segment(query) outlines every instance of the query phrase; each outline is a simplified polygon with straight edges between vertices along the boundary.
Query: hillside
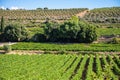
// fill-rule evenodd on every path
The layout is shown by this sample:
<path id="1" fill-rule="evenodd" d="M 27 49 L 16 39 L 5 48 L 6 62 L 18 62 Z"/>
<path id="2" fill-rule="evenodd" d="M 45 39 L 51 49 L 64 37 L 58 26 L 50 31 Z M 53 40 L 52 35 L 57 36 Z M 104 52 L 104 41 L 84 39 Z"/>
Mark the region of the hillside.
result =
<path id="1" fill-rule="evenodd" d="M 89 9 L 85 8 L 77 8 L 75 9 L 53 9 L 43 10 L 45 9 L 39 10 L 0 10 L 0 17 L 3 16 L 7 19 L 10 20 L 15 20 L 19 19 L 26 20 L 45 20 L 46 18 L 53 19 L 61 20 L 68 19 L 72 16 L 82 12 Z"/>
<path id="2" fill-rule="evenodd" d="M 107 8 L 97 8 L 90 10 L 89 10 L 86 8 L 79 8 L 63 9 L 49 9 L 45 10 L 47 9 L 26 10 L 0 10 L 0 19 L 2 15 L 3 16 L 4 16 L 5 19 L 9 21 L 22 21 L 22 23 L 26 22 L 25 23 L 29 22 L 30 24 L 30 21 L 34 23 L 37 23 L 45 21 L 47 19 L 53 20 L 57 22 L 58 20 L 59 22 L 62 21 L 70 19 L 70 17 L 75 15 L 84 20 L 86 20 L 90 22 L 105 23 L 120 23 L 120 7 L 109 7 Z"/>
<path id="3" fill-rule="evenodd" d="M 85 20 L 92 22 L 105 23 L 107 22 L 112 23 L 120 23 L 120 7 L 113 7 L 109 8 L 98 8 L 91 10 L 89 10 L 91 11 L 87 13 L 84 17 Z"/>

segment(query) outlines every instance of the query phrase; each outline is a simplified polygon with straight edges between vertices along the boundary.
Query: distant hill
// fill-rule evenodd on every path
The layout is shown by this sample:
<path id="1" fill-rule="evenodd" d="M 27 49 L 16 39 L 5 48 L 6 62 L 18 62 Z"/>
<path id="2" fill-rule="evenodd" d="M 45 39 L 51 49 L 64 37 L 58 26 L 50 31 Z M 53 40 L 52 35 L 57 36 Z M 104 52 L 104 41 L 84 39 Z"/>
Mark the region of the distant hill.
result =
<path id="1" fill-rule="evenodd" d="M 84 19 L 88 21 L 93 22 L 106 23 L 106 22 L 113 23 L 120 23 L 120 7 L 112 7 L 110 8 L 98 8 L 91 10 L 89 10 L 91 11 L 87 13 L 84 17 Z"/>
<path id="2" fill-rule="evenodd" d="M 28 10 L 0 10 L 0 17 L 1 19 L 1 16 L 5 16 L 3 17 L 8 21 L 22 21 L 26 23 L 26 22 L 30 22 L 30 21 L 34 23 L 44 22 L 47 18 L 48 19 L 56 21 L 60 21 L 58 22 L 70 19 L 71 16 L 77 16 L 81 19 L 86 20 L 90 22 L 101 23 L 120 23 L 120 7 L 109 7 L 107 8 L 98 8 L 91 10 L 90 10 L 87 8 L 80 8 L 64 9 L 44 9 Z"/>
<path id="3" fill-rule="evenodd" d="M 57 20 L 64 20 L 68 19 L 72 16 L 80 13 L 86 10 L 89 10 L 86 8 L 76 8 L 74 9 L 51 9 L 43 10 L 45 9 L 35 10 L 0 10 L 0 17 L 3 16 L 7 19 L 10 20 L 15 20 L 19 19 L 26 20 L 45 20 L 47 18 Z"/>

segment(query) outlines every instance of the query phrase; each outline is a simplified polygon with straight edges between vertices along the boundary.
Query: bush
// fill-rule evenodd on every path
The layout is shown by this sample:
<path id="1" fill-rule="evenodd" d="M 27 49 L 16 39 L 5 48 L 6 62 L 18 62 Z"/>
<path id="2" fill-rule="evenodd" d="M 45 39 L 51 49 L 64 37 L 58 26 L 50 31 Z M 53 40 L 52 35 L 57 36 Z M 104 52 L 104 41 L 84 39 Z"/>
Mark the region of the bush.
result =
<path id="1" fill-rule="evenodd" d="M 46 40 L 46 36 L 44 34 L 39 33 L 35 34 L 32 38 L 32 41 L 37 42 L 45 42 Z"/>
<path id="2" fill-rule="evenodd" d="M 45 29 L 44 30 L 45 33 L 44 33 L 46 36 L 48 40 L 48 41 L 55 42 L 75 42 L 86 43 L 90 43 L 96 40 L 97 40 L 96 26 L 90 24 L 85 22 L 75 22 L 76 20 L 75 18 L 75 21 L 71 20 L 67 22 L 64 22 L 64 23 L 60 25 L 55 23 L 48 22 L 46 25 Z"/>
<path id="3" fill-rule="evenodd" d="M 4 37 L 3 33 L 1 33 L 0 36 L 0 41 L 4 41 L 3 37 Z"/>
<path id="4" fill-rule="evenodd" d="M 12 50 L 10 45 L 4 45 L 3 47 L 6 53 L 12 52 L 10 51 Z"/>
<path id="5" fill-rule="evenodd" d="M 28 36 L 28 32 L 26 28 L 22 26 L 21 26 L 18 24 L 11 24 L 7 26 L 6 27 L 4 31 L 4 40 L 7 41 L 15 42 L 18 41 L 23 41 L 27 40 Z"/>
<path id="6" fill-rule="evenodd" d="M 77 42 L 88 43 L 90 43 L 98 39 L 97 38 L 96 26 L 94 26 L 94 25 L 83 22 L 80 22 L 79 25 L 80 29 L 77 35 Z"/>
<path id="7" fill-rule="evenodd" d="M 3 33 L 4 31 L 4 17 L 2 15 L 1 22 L 0 29 L 0 33 Z"/>
<path id="8" fill-rule="evenodd" d="M 66 54 L 66 51 L 65 50 L 61 50 L 56 54 Z"/>

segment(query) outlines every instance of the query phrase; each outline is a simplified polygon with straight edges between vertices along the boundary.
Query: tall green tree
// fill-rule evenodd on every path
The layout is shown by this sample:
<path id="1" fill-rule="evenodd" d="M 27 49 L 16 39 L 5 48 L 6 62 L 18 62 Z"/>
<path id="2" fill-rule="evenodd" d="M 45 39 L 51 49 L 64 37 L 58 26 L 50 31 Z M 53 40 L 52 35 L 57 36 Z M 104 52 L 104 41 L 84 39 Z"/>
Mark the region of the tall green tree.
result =
<path id="1" fill-rule="evenodd" d="M 0 31 L 2 34 L 4 31 L 4 17 L 2 16 L 1 20 Z"/>

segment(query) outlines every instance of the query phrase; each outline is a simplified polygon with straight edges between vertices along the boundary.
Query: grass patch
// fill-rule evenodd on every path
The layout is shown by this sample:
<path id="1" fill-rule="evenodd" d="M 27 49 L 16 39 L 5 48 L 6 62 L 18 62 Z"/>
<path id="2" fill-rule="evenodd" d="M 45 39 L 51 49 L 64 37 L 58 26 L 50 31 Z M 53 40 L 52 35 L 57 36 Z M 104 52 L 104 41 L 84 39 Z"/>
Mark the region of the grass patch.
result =
<path id="1" fill-rule="evenodd" d="M 99 36 L 106 35 L 116 35 L 120 34 L 120 28 L 97 28 L 97 32 Z"/>

